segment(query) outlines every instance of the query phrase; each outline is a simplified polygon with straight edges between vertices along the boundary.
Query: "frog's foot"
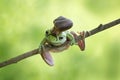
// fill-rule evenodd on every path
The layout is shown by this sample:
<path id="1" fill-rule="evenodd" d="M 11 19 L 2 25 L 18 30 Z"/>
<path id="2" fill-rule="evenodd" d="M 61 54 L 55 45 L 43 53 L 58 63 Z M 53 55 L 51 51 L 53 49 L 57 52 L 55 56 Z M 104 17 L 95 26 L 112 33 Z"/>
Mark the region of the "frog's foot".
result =
<path id="1" fill-rule="evenodd" d="M 53 58 L 52 57 L 50 53 L 48 52 L 50 51 L 46 51 L 44 47 L 42 47 L 41 56 L 46 63 L 51 66 L 55 65 L 54 64 Z"/>
<path id="2" fill-rule="evenodd" d="M 86 32 L 85 31 L 81 32 L 76 32 L 79 34 L 80 34 L 81 39 L 79 41 L 78 36 L 75 32 L 72 31 L 71 33 L 72 33 L 74 37 L 77 42 L 77 44 L 81 50 L 81 51 L 85 50 L 85 36 Z"/>
<path id="3" fill-rule="evenodd" d="M 86 32 L 84 31 L 79 33 L 81 37 L 81 40 L 78 40 L 78 45 L 82 52 L 83 51 L 85 50 L 85 36 Z"/>

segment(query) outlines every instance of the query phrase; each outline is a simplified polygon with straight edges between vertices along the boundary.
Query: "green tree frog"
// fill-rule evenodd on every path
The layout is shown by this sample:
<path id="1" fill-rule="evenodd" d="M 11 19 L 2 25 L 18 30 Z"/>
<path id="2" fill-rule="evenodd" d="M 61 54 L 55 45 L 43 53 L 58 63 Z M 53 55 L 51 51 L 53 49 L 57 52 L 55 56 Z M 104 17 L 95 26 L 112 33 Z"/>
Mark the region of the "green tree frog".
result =
<path id="1" fill-rule="evenodd" d="M 61 16 L 57 18 L 52 22 L 54 23 L 54 27 L 52 29 L 46 30 L 45 36 L 43 40 L 41 42 L 39 46 L 39 50 L 41 53 L 41 55 L 43 59 L 48 65 L 53 66 L 54 64 L 51 54 L 45 49 L 44 45 L 47 45 L 51 47 L 58 47 L 60 48 L 50 51 L 53 52 L 60 52 L 66 49 L 71 45 L 71 46 L 74 45 L 78 45 L 82 51 L 83 51 L 85 47 L 85 43 L 84 38 L 85 32 L 81 32 L 80 34 L 82 38 L 83 36 L 83 39 L 79 41 L 76 41 L 77 37 L 77 34 L 74 32 L 69 32 L 68 29 L 69 29 L 73 26 L 73 22 L 70 20 L 64 17 Z M 69 45 L 63 47 L 59 47 L 62 45 L 66 43 L 67 42 L 69 42 Z"/>

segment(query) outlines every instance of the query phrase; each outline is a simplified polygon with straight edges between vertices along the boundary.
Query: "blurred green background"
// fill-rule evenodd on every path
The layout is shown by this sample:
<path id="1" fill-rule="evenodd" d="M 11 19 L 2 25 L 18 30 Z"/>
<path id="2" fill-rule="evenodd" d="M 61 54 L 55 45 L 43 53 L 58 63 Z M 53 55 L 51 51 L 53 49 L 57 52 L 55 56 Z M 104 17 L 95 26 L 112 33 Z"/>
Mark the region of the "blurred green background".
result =
<path id="1" fill-rule="evenodd" d="M 105 24 L 116 19 L 120 18 L 120 0 L 0 0 L 0 62 L 16 56 L 33 49 L 37 48 L 44 35 L 45 30 L 53 27 L 53 23 L 52 21 L 59 16 L 64 16 L 71 19 L 74 23 L 74 27 L 70 31 L 75 31 L 90 30 L 96 27 L 101 23 Z M 38 55 L 33 56 L 22 61 L 16 64 L 10 65 L 0 69 L 0 80 L 120 80 L 120 38 L 119 36 L 120 32 L 120 28 L 119 30 L 120 25 L 117 25 L 117 26 L 104 31 L 86 39 L 86 50 L 82 52 L 77 46 L 73 46 L 71 47 L 67 50 L 58 54 L 52 54 L 54 58 L 55 63 L 55 67 L 50 67 L 44 63 L 40 56 Z"/>

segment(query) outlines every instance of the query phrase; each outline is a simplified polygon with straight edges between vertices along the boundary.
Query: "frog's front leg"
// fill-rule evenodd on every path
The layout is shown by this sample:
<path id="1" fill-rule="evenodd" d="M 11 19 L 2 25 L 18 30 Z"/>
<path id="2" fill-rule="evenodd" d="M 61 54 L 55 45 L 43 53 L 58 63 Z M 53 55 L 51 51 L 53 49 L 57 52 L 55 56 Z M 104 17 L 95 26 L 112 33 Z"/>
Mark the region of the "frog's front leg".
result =
<path id="1" fill-rule="evenodd" d="M 39 45 L 42 47 L 39 47 L 39 51 L 41 52 L 40 54 L 43 59 L 48 65 L 53 66 L 54 64 L 53 58 L 52 57 L 50 53 L 48 53 L 50 52 L 46 50 L 44 46 L 45 45 Z M 42 51 L 40 51 L 40 50 L 41 50 Z"/>

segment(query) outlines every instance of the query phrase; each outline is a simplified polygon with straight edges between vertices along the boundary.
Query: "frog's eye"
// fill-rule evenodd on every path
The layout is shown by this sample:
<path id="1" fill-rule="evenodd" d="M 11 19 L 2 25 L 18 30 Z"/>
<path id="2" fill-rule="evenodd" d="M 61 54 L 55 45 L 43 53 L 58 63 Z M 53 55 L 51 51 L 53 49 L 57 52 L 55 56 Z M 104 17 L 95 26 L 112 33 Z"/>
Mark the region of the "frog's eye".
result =
<path id="1" fill-rule="evenodd" d="M 50 32 L 46 31 L 46 35 L 48 35 L 48 33 Z"/>
<path id="2" fill-rule="evenodd" d="M 63 39 L 63 37 L 59 37 L 59 40 Z"/>
<path id="3" fill-rule="evenodd" d="M 50 30 L 48 30 L 45 32 L 46 34 L 47 37 L 50 33 Z"/>

